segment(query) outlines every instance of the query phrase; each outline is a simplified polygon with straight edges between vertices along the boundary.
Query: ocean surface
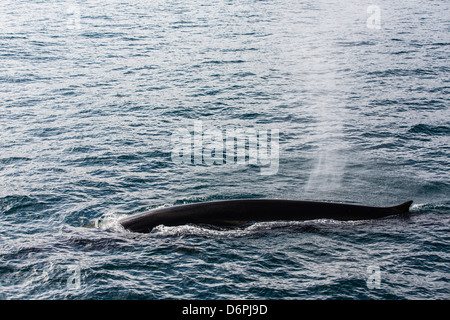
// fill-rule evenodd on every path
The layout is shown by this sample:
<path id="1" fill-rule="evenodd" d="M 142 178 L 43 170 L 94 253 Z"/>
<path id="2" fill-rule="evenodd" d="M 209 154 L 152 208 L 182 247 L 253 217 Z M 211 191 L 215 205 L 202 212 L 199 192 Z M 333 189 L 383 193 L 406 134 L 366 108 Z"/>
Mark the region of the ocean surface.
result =
<path id="1" fill-rule="evenodd" d="M 140 1 L 136 0 L 76 1 L 1 0 L 0 11 L 0 299 L 450 299 L 450 114 L 449 109 L 450 1 L 370 1 L 194 0 Z M 253 224 L 243 228 L 227 229 L 190 225 L 175 227 L 159 226 L 148 234 L 131 233 L 119 227 L 119 218 L 158 207 L 205 201 L 247 198 L 274 198 L 328 201 L 389 207 L 413 199 L 410 216 L 358 222 L 342 222 L 323 219 L 299 222 L 278 221 Z M 193 132 L 195 124 L 222 132 L 236 128 L 279 132 L 278 168 L 270 174 L 262 174 L 260 164 L 176 162 L 173 158 L 173 135 L 179 128 Z"/>

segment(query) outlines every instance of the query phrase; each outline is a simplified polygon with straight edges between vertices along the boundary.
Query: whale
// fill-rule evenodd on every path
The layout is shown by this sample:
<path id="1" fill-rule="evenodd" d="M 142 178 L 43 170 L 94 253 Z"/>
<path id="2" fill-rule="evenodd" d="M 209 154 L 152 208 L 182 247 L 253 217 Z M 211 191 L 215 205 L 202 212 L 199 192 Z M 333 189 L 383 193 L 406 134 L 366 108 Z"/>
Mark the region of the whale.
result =
<path id="1" fill-rule="evenodd" d="M 220 200 L 186 204 L 157 208 L 144 212 L 130 215 L 119 220 L 120 225 L 127 231 L 142 233 L 149 233 L 156 227 L 160 225 L 169 226 L 177 226 L 189 224 L 219 227 L 240 227 L 258 222 L 277 221 L 298 221 L 324 219 L 330 219 L 340 221 L 353 221 L 378 219 L 390 216 L 405 215 L 409 213 L 409 209 L 413 201 L 408 201 L 398 205 L 385 207 L 379 207 L 333 202 L 325 202 L 279 199 L 234 199 L 230 200 Z"/>

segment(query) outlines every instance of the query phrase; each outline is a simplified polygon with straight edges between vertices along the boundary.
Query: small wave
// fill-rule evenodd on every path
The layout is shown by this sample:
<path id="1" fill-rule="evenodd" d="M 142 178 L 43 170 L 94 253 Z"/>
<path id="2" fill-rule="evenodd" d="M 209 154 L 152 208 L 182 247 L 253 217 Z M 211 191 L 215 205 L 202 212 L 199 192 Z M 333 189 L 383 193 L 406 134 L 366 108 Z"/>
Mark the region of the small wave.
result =
<path id="1" fill-rule="evenodd" d="M 230 64 L 243 63 L 246 61 L 239 59 L 237 60 L 211 60 L 203 61 L 202 64 L 210 64 L 215 65 Z"/>
<path id="2" fill-rule="evenodd" d="M 39 200 L 33 197 L 28 196 L 24 195 L 23 196 L 15 195 L 13 196 L 7 196 L 3 198 L 0 199 L 0 213 L 3 214 L 12 214 L 24 209 L 39 205 L 40 204 Z"/>
<path id="3" fill-rule="evenodd" d="M 32 159 L 28 157 L 20 156 L 11 156 L 13 157 L 4 158 L 0 158 L 0 164 L 6 165 L 18 162 L 27 161 L 31 161 Z"/>
<path id="4" fill-rule="evenodd" d="M 413 76 L 432 75 L 436 75 L 435 71 L 430 69 L 423 69 L 419 68 L 413 69 L 409 69 L 393 68 L 395 69 L 379 70 L 375 71 L 367 72 L 367 75 L 372 76 L 382 77 L 403 76 Z"/>
<path id="5" fill-rule="evenodd" d="M 376 45 L 377 43 L 373 41 L 341 41 L 337 42 L 337 45 L 345 47 L 370 46 Z"/>
<path id="6" fill-rule="evenodd" d="M 124 37 L 125 35 L 124 33 L 112 32 L 96 32 L 92 31 L 90 32 L 86 32 L 82 33 L 82 36 L 88 38 L 92 38 L 96 39 L 107 38 Z"/>
<path id="7" fill-rule="evenodd" d="M 431 136 L 440 135 L 449 135 L 450 133 L 450 127 L 448 126 L 438 125 L 418 124 L 411 127 L 408 132 L 411 133 L 421 134 L 426 135 L 433 135 Z"/>
<path id="8" fill-rule="evenodd" d="M 414 204 L 412 205 L 410 211 L 414 213 L 424 212 L 425 211 L 440 210 L 444 210 L 446 211 L 450 209 L 450 202 L 448 201 L 440 203 L 432 203 Z"/>

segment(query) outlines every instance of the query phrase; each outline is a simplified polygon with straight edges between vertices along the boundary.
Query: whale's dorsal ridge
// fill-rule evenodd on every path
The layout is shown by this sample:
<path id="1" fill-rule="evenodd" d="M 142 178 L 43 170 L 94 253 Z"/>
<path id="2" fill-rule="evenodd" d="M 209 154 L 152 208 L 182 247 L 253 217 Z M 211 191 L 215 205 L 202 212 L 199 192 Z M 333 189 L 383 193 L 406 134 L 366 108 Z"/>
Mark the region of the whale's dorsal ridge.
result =
<path id="1" fill-rule="evenodd" d="M 414 201 L 410 200 L 408 201 L 396 206 L 394 206 L 391 208 L 401 213 L 406 214 L 404 213 L 409 213 L 409 209 L 411 205 L 413 202 Z"/>

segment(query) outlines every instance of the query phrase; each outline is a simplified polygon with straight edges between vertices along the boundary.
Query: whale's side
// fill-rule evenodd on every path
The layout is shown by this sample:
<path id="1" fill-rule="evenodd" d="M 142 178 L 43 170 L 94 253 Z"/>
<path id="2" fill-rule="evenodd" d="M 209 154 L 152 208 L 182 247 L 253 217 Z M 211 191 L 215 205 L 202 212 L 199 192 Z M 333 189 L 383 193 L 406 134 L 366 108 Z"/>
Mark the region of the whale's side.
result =
<path id="1" fill-rule="evenodd" d="M 377 219 L 393 215 L 407 214 L 413 201 L 408 201 L 399 205 L 388 207 L 377 207 L 338 203 L 272 199 L 243 199 L 241 200 L 234 200 L 214 201 L 174 206 L 154 209 L 146 212 L 135 214 L 120 220 L 120 224 L 127 230 L 134 232 L 147 233 L 159 225 L 174 226 L 186 224 L 193 224 L 210 225 L 222 227 L 240 226 L 251 222 L 272 221 L 282 220 L 289 221 L 324 219 L 331 219 L 343 221 Z"/>

